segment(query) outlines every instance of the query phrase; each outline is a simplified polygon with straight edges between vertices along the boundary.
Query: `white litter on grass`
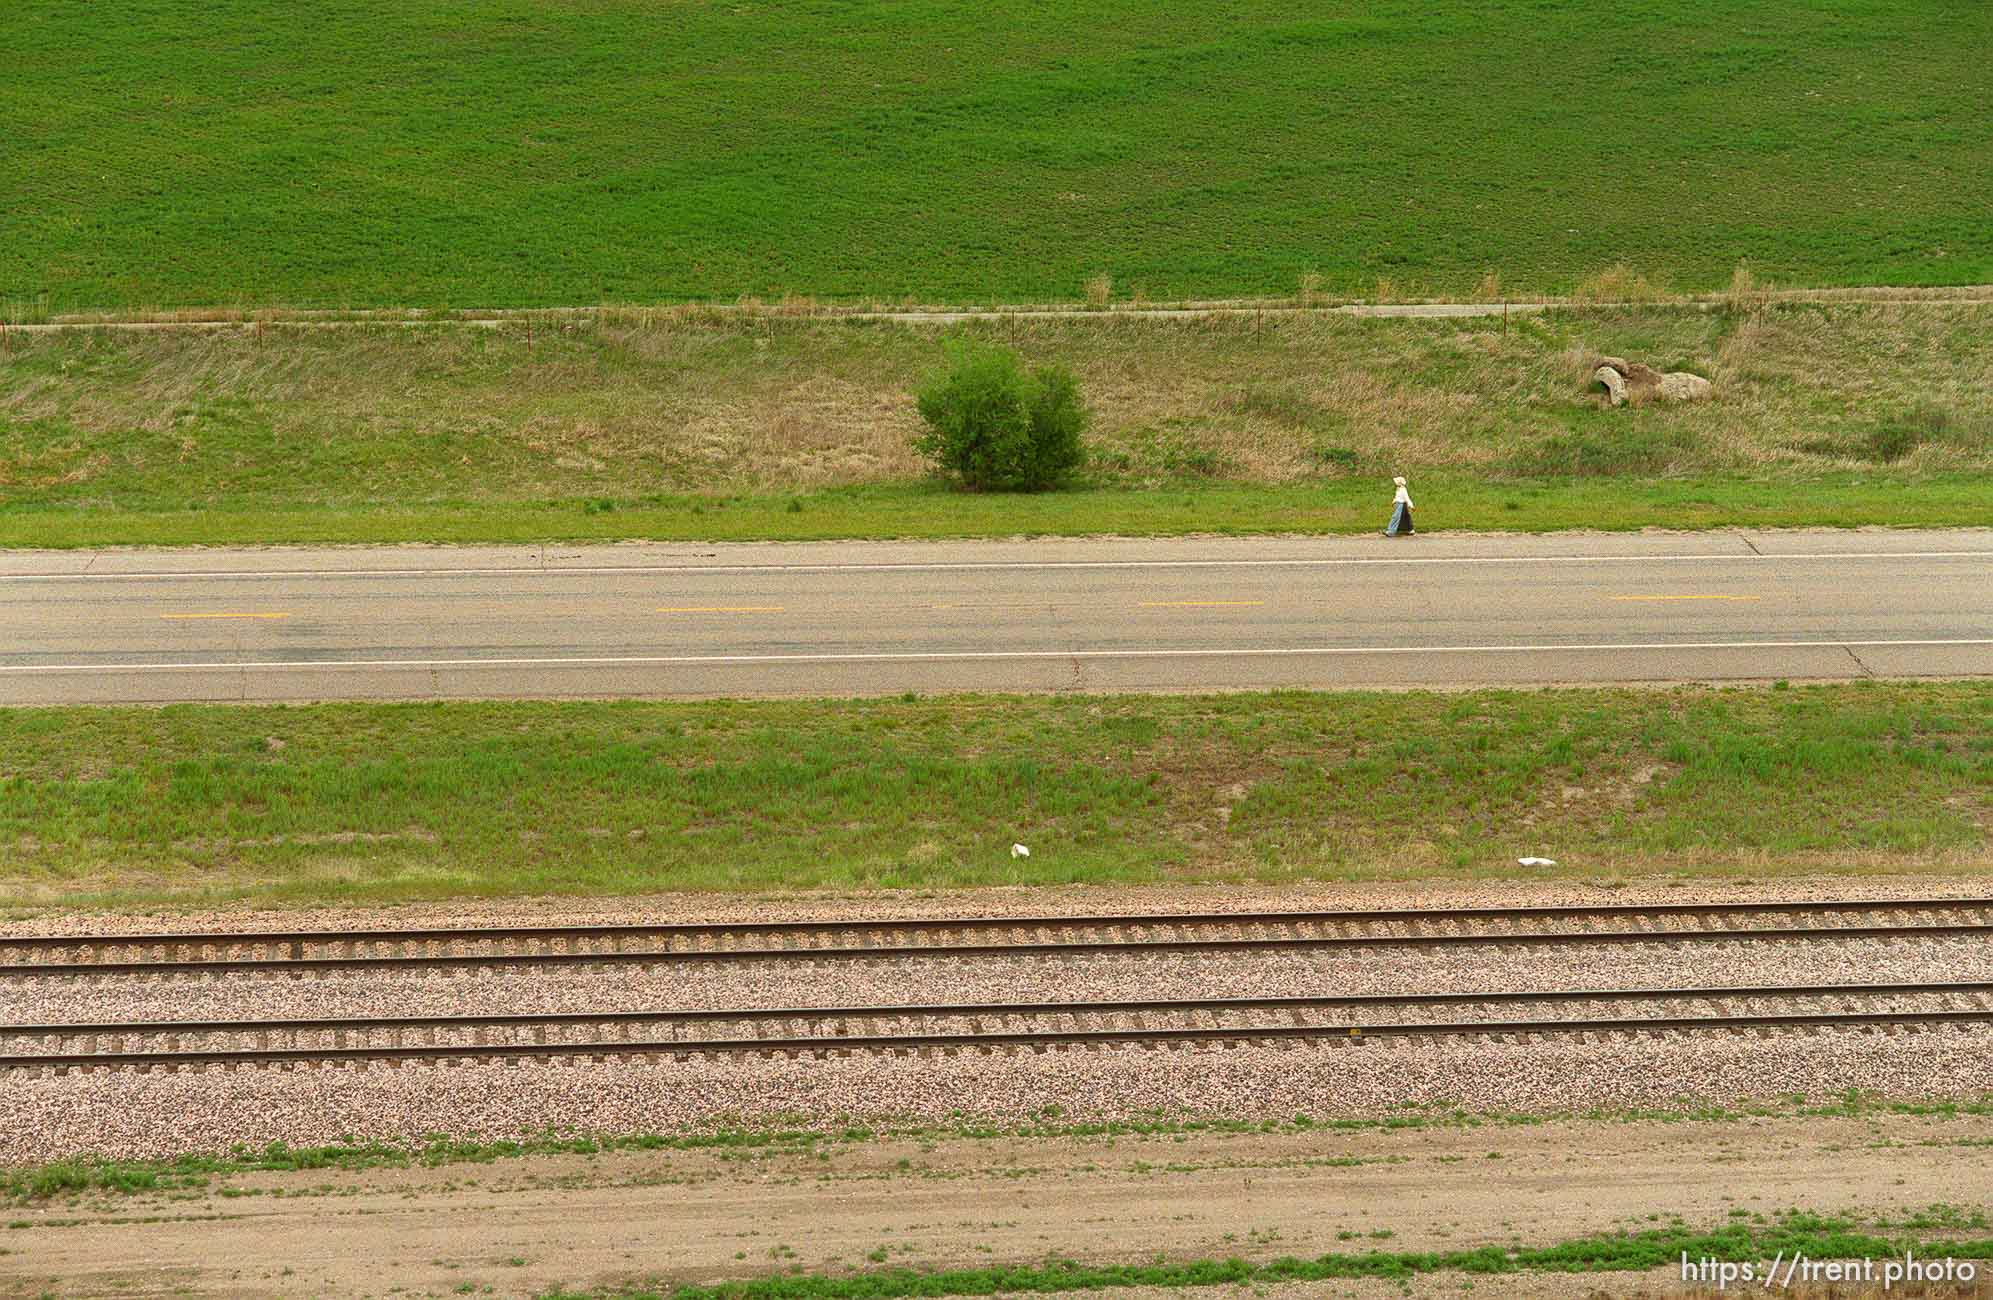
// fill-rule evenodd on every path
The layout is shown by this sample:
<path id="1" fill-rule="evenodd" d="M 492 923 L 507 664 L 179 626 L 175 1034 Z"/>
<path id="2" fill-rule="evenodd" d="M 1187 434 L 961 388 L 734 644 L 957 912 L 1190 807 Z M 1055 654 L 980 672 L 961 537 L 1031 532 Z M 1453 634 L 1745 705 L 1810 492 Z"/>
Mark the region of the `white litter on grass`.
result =
<path id="1" fill-rule="evenodd" d="M 1516 860 L 1520 866 L 1552 866 L 1557 865 L 1555 860 L 1541 857 L 1521 857 Z"/>
<path id="2" fill-rule="evenodd" d="M 1020 843 L 1013 843 L 1010 850 L 1012 858 L 1027 858 L 1031 855 L 1028 847 Z"/>

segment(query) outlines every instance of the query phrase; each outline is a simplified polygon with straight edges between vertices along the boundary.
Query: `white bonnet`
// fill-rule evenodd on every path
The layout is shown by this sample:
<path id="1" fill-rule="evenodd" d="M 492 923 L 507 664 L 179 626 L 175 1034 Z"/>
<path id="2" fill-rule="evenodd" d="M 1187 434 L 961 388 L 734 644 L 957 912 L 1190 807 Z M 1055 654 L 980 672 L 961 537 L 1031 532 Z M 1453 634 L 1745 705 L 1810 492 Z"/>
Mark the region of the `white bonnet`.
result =
<path id="1" fill-rule="evenodd" d="M 1398 476 L 1393 478 L 1394 485 L 1401 486 L 1406 486 L 1406 480 L 1403 476 Z"/>

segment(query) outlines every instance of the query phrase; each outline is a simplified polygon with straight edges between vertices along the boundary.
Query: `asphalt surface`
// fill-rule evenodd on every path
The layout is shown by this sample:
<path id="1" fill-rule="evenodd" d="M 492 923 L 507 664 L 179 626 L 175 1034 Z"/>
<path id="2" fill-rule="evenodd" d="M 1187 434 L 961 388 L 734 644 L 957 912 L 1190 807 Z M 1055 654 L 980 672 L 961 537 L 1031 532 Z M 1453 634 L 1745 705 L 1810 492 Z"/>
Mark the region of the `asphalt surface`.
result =
<path id="1" fill-rule="evenodd" d="M 1605 535 L 1093 540 L 474 548 L 223 549 L 0 553 L 0 704 L 367 698 L 820 695 L 903 692 L 1385 687 L 1993 676 L 1993 529 Z"/>

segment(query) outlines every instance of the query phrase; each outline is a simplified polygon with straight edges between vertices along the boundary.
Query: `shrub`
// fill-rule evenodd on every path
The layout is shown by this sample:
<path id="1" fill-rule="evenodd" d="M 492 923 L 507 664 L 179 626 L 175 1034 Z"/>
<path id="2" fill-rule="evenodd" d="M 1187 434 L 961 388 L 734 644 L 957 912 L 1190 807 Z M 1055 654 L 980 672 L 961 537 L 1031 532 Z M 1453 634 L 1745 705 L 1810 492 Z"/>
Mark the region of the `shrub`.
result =
<path id="1" fill-rule="evenodd" d="M 924 382 L 916 401 L 927 428 L 913 439 L 914 450 L 935 460 L 969 488 L 981 490 L 1037 491 L 1055 486 L 1084 461 L 1082 436 L 1089 419 L 1074 375 L 1062 366 L 1040 367 L 1026 373 L 1015 354 L 1006 349 L 964 342 L 951 348 L 948 365 Z"/>

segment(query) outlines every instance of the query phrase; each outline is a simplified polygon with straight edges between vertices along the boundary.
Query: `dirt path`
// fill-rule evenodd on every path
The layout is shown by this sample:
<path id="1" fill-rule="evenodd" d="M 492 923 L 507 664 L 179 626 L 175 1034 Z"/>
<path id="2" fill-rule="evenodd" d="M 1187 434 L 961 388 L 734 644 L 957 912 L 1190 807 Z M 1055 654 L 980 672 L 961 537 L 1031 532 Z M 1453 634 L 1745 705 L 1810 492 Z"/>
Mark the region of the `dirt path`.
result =
<path id="1" fill-rule="evenodd" d="M 511 323 L 585 321 L 601 316 L 622 320 L 666 320 L 681 315 L 946 325 L 978 320 L 1142 318 L 1161 319 L 1320 315 L 1441 319 L 1532 314 L 1558 309 L 1681 308 L 1704 310 L 1727 302 L 1722 293 L 1650 300 L 1585 300 L 1551 297 L 1487 301 L 1346 301 L 1299 303 L 1291 299 L 1194 301 L 1164 304 L 1117 303 L 1105 309 L 1073 304 L 1020 304 L 996 307 L 932 306 L 897 308 L 810 304 L 801 306 L 710 303 L 631 307 L 575 306 L 430 311 L 414 307 L 353 310 L 200 308 L 140 314 L 88 313 L 47 321 L 0 322 L 0 331 L 35 335 L 104 329 L 140 331 L 209 331 L 274 326 L 320 328 L 393 325 L 419 327 L 499 328 Z M 1993 286 L 1968 285 L 1927 288 L 1877 286 L 1865 289 L 1768 291 L 1760 296 L 1767 303 L 1801 302 L 1923 307 L 1980 306 L 1993 304 Z"/>
<path id="2" fill-rule="evenodd" d="M 1787 1209 L 1895 1216 L 1941 1203 L 1977 1210 L 1993 1204 L 1993 1155 L 1984 1118 L 1893 1117 L 1549 1124 L 1331 1132 L 1062 1139 L 886 1139 L 780 1151 L 638 1152 L 451 1165 L 436 1169 L 254 1175 L 190 1193 L 108 1198 L 14 1210 L 0 1245 L 0 1296 L 534 1295 L 559 1285 L 603 1285 L 634 1278 L 707 1281 L 785 1271 L 1030 1264 L 1051 1256 L 1130 1264 L 1154 1258 L 1314 1256 L 1335 1251 L 1445 1249 L 1512 1243 L 1542 1244 L 1681 1217 L 1696 1228 Z M 1599 1295 L 1596 1279 L 1511 1279 L 1528 1294 Z M 1604 1294 L 1635 1294 L 1657 1283 L 1622 1276 Z M 1433 1293 L 1460 1291 L 1457 1277 L 1432 1280 Z M 1478 1294 L 1504 1294 L 1502 1279 L 1481 1279 Z"/>

